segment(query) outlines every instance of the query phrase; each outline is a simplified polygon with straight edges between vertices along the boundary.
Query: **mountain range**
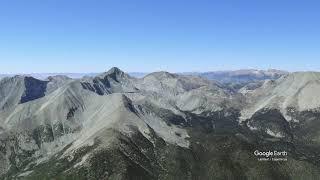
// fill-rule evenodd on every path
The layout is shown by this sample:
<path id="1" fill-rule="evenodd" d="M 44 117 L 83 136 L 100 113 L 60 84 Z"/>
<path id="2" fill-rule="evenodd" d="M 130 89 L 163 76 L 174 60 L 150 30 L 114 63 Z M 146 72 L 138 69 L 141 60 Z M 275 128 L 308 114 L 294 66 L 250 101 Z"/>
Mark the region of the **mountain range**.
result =
<path id="1" fill-rule="evenodd" d="M 52 75 L 39 79 L 31 76 L 23 75 L 4 77 L 0 80 L 0 179 L 7 179 L 316 179 L 320 177 L 320 72 L 298 72 L 292 73 L 276 70 L 260 71 L 254 70 L 202 73 L 184 73 L 176 74 L 162 71 L 134 77 L 115 67 L 106 72 L 73 78 L 63 75 Z M 286 161 L 259 161 L 253 152 L 258 151 L 280 151 L 287 152 Z"/>
<path id="2" fill-rule="evenodd" d="M 272 69 L 266 70 L 246 69 L 240 69 L 242 70 L 225 71 L 221 71 L 199 72 L 188 72 L 178 73 L 176 74 L 187 75 L 194 75 L 201 76 L 208 79 L 213 80 L 214 80 L 226 83 L 235 82 L 250 82 L 258 80 L 275 79 L 276 79 L 283 75 L 288 73 L 289 72 L 280 70 Z M 24 74 L 40 79 L 45 79 L 50 76 L 54 76 L 61 75 L 76 79 L 83 78 L 84 76 L 88 76 L 92 77 L 97 75 L 101 73 L 32 73 L 30 74 Z M 149 73 L 141 72 L 128 72 L 129 75 L 137 78 L 141 78 L 148 74 Z M 0 77 L 7 77 L 14 76 L 13 74 L 0 74 Z"/>

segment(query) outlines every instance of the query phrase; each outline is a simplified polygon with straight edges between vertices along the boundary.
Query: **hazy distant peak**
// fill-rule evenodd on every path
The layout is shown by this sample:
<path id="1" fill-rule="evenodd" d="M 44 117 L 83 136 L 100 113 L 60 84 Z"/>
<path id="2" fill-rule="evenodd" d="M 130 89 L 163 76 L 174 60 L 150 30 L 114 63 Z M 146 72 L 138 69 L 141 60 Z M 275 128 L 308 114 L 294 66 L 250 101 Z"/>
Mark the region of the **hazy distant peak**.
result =
<path id="1" fill-rule="evenodd" d="M 171 73 L 164 71 L 157 71 L 159 72 L 154 72 L 149 74 L 145 76 L 145 78 L 150 77 L 154 77 L 158 79 L 171 78 L 176 78 L 179 76 L 176 74 Z"/>
<path id="2" fill-rule="evenodd" d="M 50 81 L 55 80 L 68 80 L 73 79 L 65 75 L 55 75 L 53 76 L 49 76 L 45 79 Z"/>
<path id="3" fill-rule="evenodd" d="M 269 69 L 265 71 L 270 72 L 284 73 L 288 73 L 288 71 L 276 69 Z"/>
<path id="4" fill-rule="evenodd" d="M 271 69 L 266 70 L 254 69 L 240 69 L 236 70 L 227 70 L 219 71 L 215 71 L 203 72 L 206 73 L 219 73 L 223 74 L 227 73 L 232 74 L 237 73 L 235 74 L 239 73 L 241 74 L 244 73 L 242 74 L 249 73 L 271 73 L 269 72 L 276 73 L 287 74 L 288 72 L 283 70 Z"/>
<path id="5" fill-rule="evenodd" d="M 245 83 L 258 81 L 270 79 L 277 79 L 284 75 L 288 74 L 289 73 L 285 71 L 272 69 L 268 70 L 245 69 L 241 70 L 228 71 L 224 71 L 208 72 L 198 74 L 201 76 L 211 80 L 216 80 L 223 83 Z"/>

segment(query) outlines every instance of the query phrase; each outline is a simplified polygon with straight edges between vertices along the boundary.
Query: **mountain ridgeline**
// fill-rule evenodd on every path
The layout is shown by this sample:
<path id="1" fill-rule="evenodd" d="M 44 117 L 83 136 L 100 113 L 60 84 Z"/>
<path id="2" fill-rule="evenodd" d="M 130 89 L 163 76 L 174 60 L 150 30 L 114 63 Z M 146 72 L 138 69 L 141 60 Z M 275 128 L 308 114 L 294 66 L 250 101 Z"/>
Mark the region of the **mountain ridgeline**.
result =
<path id="1" fill-rule="evenodd" d="M 119 180 L 134 179 L 184 179 L 318 179 L 320 175 L 320 95 L 320 73 L 310 72 L 287 73 L 282 71 L 254 72 L 256 77 L 245 75 L 236 77 L 231 74 L 215 74 L 213 78 L 203 78 L 210 75 L 176 74 L 165 72 L 156 72 L 138 78 L 130 76 L 117 68 L 113 68 L 108 71 L 97 75 L 73 79 L 62 75 L 49 77 L 41 80 L 28 76 L 3 77 L 0 82 L 0 179 L 115 179 Z M 288 152 L 285 156 L 286 161 L 260 161 L 255 153 L 257 151 L 279 151 Z M 235 88 L 233 83 L 241 83 L 241 87 Z"/>

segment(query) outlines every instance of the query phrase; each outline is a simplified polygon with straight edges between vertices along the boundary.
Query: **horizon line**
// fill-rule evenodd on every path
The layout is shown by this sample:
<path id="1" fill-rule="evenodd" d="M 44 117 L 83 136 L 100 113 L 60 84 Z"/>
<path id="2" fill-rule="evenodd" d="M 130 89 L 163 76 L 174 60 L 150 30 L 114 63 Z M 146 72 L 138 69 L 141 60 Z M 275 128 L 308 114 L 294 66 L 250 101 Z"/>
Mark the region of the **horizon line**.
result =
<path id="1" fill-rule="evenodd" d="M 146 71 L 125 71 L 119 68 L 122 71 L 126 73 L 140 73 L 147 74 L 155 72 L 166 72 L 179 74 L 182 73 L 202 73 L 219 72 L 223 72 L 242 71 L 270 71 L 274 70 L 275 71 L 279 71 L 291 73 L 298 72 L 320 72 L 320 71 L 312 70 L 288 70 L 272 68 L 265 69 L 261 68 L 262 69 L 249 68 L 229 69 L 218 70 L 200 71 L 170 71 L 166 70 Z M 45 74 L 97 74 L 106 72 L 109 70 L 104 70 L 106 71 L 86 72 L 34 72 L 28 73 L 20 72 L 6 73 L 0 72 L 0 75 L 20 75 Z M 110 67 L 109 71 L 111 69 Z"/>

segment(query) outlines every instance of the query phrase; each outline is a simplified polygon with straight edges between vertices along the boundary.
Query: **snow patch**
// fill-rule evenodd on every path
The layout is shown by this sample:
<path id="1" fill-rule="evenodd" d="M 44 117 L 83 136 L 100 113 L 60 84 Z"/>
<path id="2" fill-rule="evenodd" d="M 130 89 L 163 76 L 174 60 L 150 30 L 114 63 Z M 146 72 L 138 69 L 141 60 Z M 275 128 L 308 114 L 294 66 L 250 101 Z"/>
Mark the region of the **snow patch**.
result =
<path id="1" fill-rule="evenodd" d="M 29 175 L 34 171 L 27 171 L 22 173 L 17 177 L 24 177 Z"/>
<path id="2" fill-rule="evenodd" d="M 283 138 L 284 136 L 279 132 L 275 132 L 269 129 L 267 129 L 266 132 L 268 134 L 271 136 L 279 138 Z"/>
<path id="3" fill-rule="evenodd" d="M 83 165 L 87 160 L 89 158 L 90 154 L 86 154 L 86 155 L 82 157 L 81 161 L 74 165 L 73 167 L 76 168 Z"/>

